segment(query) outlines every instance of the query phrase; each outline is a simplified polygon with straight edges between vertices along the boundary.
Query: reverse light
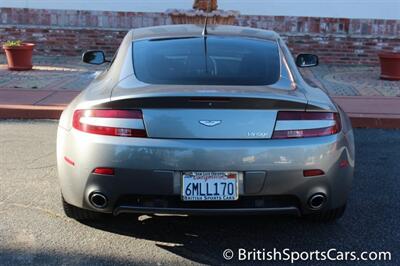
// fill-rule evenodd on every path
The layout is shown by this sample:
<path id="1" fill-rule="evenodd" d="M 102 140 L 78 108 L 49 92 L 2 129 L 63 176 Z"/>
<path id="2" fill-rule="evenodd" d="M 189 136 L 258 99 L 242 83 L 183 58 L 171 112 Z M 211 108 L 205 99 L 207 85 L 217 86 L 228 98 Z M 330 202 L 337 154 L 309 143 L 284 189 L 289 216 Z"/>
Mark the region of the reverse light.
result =
<path id="1" fill-rule="evenodd" d="M 341 128 L 340 118 L 338 113 L 326 112 L 305 112 L 287 111 L 282 112 L 278 112 L 276 124 L 274 132 L 272 138 L 275 139 L 298 138 L 314 137 L 331 135 L 336 134 L 340 132 Z"/>
<path id="2" fill-rule="evenodd" d="M 83 132 L 94 134 L 103 135 L 127 137 L 139 137 L 143 138 L 147 137 L 146 131 L 144 125 L 142 113 L 140 110 L 108 110 L 99 109 L 95 110 L 75 110 L 72 123 L 74 128 Z"/>

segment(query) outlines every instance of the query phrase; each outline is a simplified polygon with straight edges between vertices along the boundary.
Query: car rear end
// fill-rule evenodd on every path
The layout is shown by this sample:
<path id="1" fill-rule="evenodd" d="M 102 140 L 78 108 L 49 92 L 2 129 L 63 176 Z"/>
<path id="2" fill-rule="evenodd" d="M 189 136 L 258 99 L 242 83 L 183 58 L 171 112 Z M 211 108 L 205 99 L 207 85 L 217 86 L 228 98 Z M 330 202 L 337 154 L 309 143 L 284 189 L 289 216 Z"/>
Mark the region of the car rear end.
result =
<path id="1" fill-rule="evenodd" d="M 235 124 L 226 129 L 226 135 L 213 133 L 211 128 L 202 128 L 200 133 L 194 128 L 202 126 L 197 122 L 197 117 L 210 117 L 208 112 L 196 110 L 184 110 L 189 117 L 196 117 L 192 125 L 194 132 L 184 132 L 186 119 L 172 111 L 165 112 L 165 120 L 162 116 L 154 118 L 154 110 L 141 110 L 100 110 L 76 111 L 74 117 L 74 127 L 68 132 L 60 129 L 58 136 L 59 150 L 58 158 L 64 197 L 73 205 L 105 212 L 120 212 L 127 211 L 144 212 L 201 213 L 214 212 L 218 213 L 233 212 L 308 212 L 315 209 L 338 207 L 345 203 L 353 174 L 353 162 L 347 136 L 341 131 L 339 113 L 288 111 L 258 111 L 236 112 L 231 110 L 215 111 L 213 117 L 223 118 L 227 111 L 236 117 L 236 127 L 240 129 L 240 124 L 249 124 L 254 113 L 272 118 L 264 120 L 272 131 L 270 135 L 253 135 L 240 138 L 235 135 Z M 234 199 L 225 201 L 183 201 L 183 197 L 198 196 L 202 193 L 185 192 L 183 177 L 187 172 L 232 172 L 236 174 Z M 162 135 L 157 127 L 147 126 L 147 119 L 159 119 L 159 123 L 172 128 Z M 104 195 L 106 202 L 96 204 L 91 198 L 96 192 Z M 323 198 L 320 204 L 313 204 L 312 197 L 321 194 Z M 174 131 L 179 132 L 179 138 L 170 138 Z M 183 124 L 179 126 L 174 122 L 180 119 Z M 197 133 L 208 137 L 198 137 Z"/>
<path id="2" fill-rule="evenodd" d="M 63 116 L 58 133 L 57 148 L 58 167 L 63 196 L 66 202 L 76 207 L 99 212 L 118 214 L 126 212 L 144 213 L 215 214 L 259 214 L 272 213 L 307 214 L 340 208 L 345 205 L 352 180 L 354 164 L 353 135 L 347 116 L 337 107 L 328 108 L 312 105 L 299 88 L 294 89 L 286 59 L 282 55 L 276 42 L 268 41 L 267 52 L 261 52 L 262 44 L 240 40 L 210 39 L 199 38 L 172 41 L 178 52 L 197 45 L 201 52 L 188 61 L 193 52 L 168 54 L 161 39 L 153 43 L 157 47 L 144 43 L 133 44 L 128 53 L 138 65 L 133 66 L 135 73 L 116 86 L 110 99 L 93 103 L 74 103 Z M 254 54 L 271 58 L 271 62 L 261 66 Z M 229 50 L 243 47 L 241 56 L 228 56 Z M 192 69 L 191 74 L 181 77 L 185 68 Z M 163 54 L 163 62 L 156 58 L 161 50 Z M 225 53 L 219 50 L 229 42 Z M 144 57 L 135 58 L 135 50 Z M 204 61 L 192 63 L 195 57 Z"/>

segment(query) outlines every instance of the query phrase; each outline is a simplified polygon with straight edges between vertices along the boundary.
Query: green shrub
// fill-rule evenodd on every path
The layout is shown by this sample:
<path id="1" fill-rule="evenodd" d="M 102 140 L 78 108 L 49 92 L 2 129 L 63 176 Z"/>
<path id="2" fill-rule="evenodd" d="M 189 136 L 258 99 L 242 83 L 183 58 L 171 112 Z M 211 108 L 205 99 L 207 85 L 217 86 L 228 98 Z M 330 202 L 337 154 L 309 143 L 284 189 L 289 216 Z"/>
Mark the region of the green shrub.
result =
<path id="1" fill-rule="evenodd" d="M 7 40 L 4 44 L 4 46 L 14 47 L 16 46 L 20 46 L 22 45 L 22 41 L 20 40 L 9 40 L 8 42 Z"/>

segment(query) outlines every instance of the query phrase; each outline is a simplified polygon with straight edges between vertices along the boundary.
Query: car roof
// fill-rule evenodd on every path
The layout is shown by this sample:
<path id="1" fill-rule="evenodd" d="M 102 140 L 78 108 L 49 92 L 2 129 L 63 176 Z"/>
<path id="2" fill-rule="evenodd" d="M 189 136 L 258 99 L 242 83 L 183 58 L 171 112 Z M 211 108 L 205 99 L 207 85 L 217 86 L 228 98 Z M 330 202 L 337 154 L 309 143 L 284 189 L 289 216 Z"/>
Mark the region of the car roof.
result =
<path id="1" fill-rule="evenodd" d="M 183 24 L 181 25 L 171 25 L 150 27 L 133 29 L 129 32 L 132 36 L 132 40 L 148 39 L 161 38 L 176 38 L 185 37 L 202 36 L 204 25 Z M 225 25 L 215 25 L 209 24 L 207 27 L 207 35 L 226 36 L 235 36 L 251 38 L 255 38 L 273 41 L 275 41 L 280 37 L 276 32 L 267 30 L 245 27 Z"/>

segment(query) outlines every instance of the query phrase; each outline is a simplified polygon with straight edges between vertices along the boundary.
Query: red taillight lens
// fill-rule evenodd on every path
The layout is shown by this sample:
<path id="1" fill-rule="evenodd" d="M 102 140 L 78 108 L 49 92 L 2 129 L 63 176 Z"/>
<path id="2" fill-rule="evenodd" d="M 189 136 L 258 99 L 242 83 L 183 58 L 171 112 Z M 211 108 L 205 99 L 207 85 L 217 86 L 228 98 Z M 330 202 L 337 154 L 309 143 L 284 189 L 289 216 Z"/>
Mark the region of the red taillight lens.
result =
<path id="1" fill-rule="evenodd" d="M 338 113 L 326 112 L 296 112 L 278 112 L 276 126 L 272 138 L 278 139 L 295 138 L 315 137 L 322 136 L 332 135 L 340 132 L 341 128 L 340 118 Z"/>
<path id="2" fill-rule="evenodd" d="M 343 159 L 345 160 L 340 161 L 339 166 L 341 168 L 346 168 L 350 165 L 348 160 L 347 159 Z"/>
<path id="3" fill-rule="evenodd" d="M 309 170 L 305 170 L 303 171 L 303 175 L 304 177 L 317 176 L 323 175 L 325 174 L 324 171 L 323 171 L 319 169 L 311 169 Z"/>
<path id="4" fill-rule="evenodd" d="M 64 156 L 64 160 L 69 164 L 73 166 L 75 166 L 75 162 L 73 160 L 66 156 Z"/>
<path id="5" fill-rule="evenodd" d="M 284 111 L 282 112 L 278 112 L 277 119 L 278 120 L 334 120 L 335 113 L 327 112 L 302 112 L 288 111 Z"/>
<path id="6" fill-rule="evenodd" d="M 98 167 L 93 170 L 93 173 L 103 175 L 114 175 L 114 168 L 108 168 L 102 167 Z"/>
<path id="7" fill-rule="evenodd" d="M 75 110 L 73 117 L 73 127 L 78 130 L 88 133 L 113 136 L 136 137 L 147 137 L 146 131 L 144 127 L 142 112 L 139 110 Z"/>

